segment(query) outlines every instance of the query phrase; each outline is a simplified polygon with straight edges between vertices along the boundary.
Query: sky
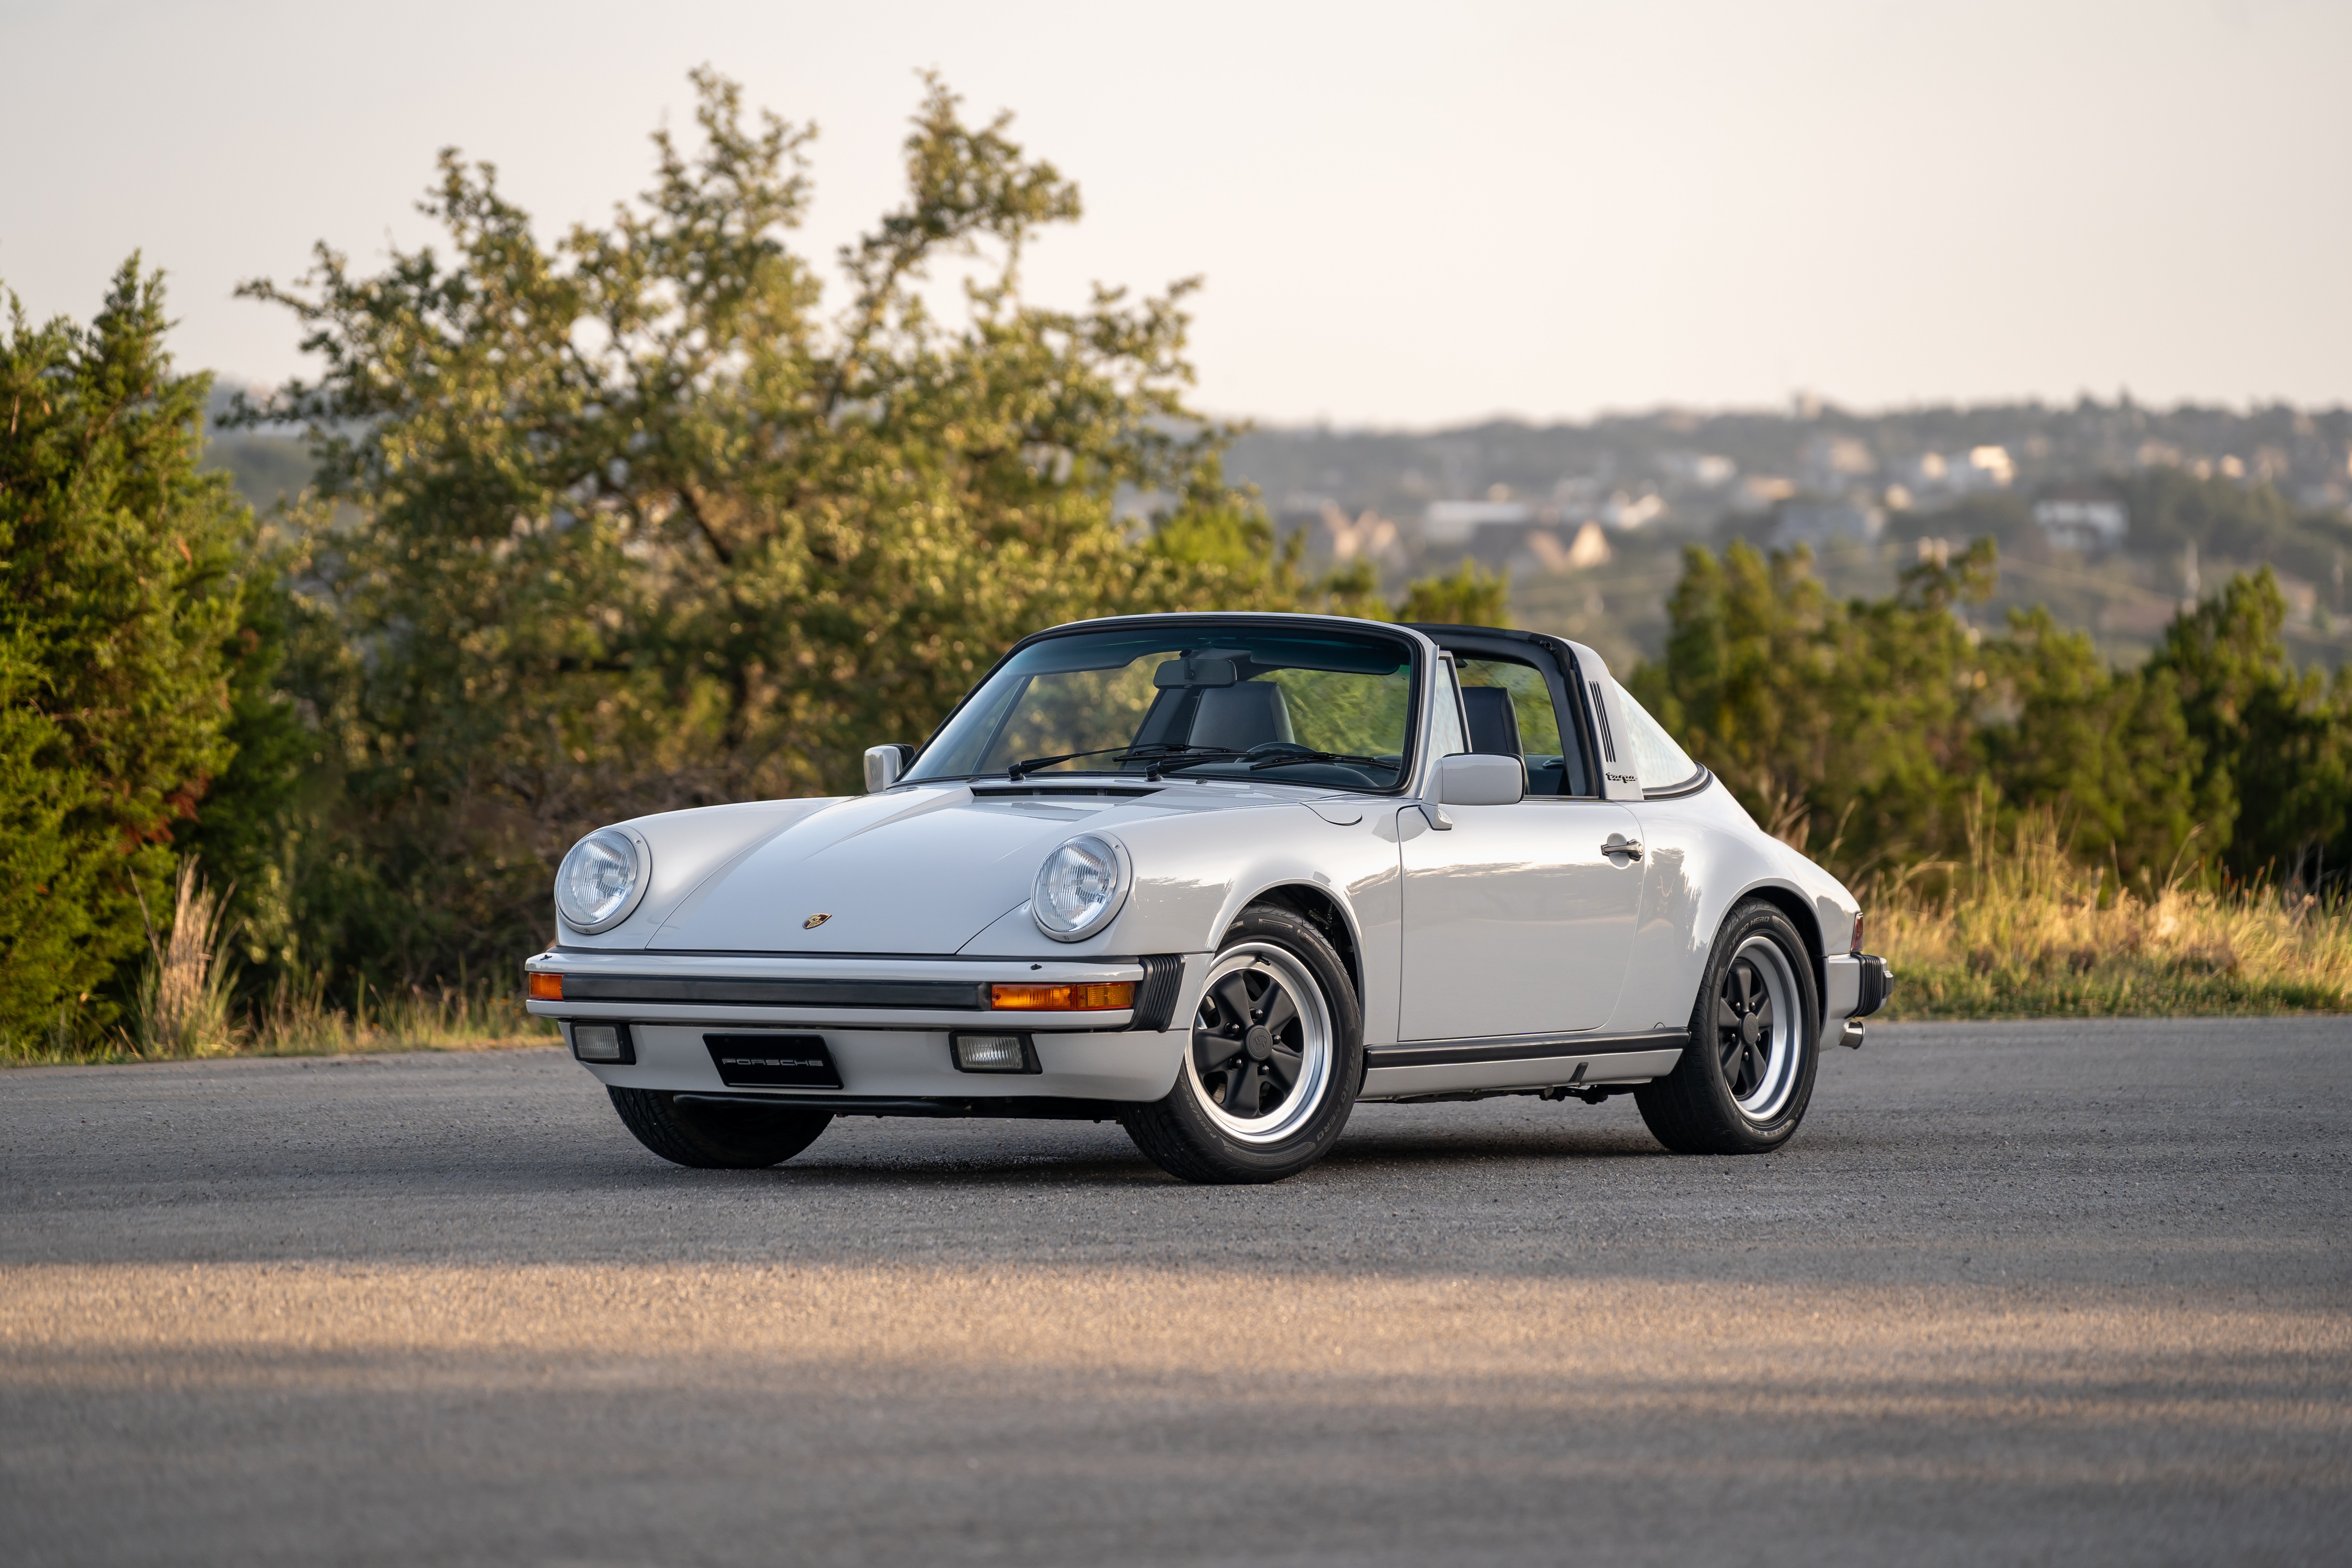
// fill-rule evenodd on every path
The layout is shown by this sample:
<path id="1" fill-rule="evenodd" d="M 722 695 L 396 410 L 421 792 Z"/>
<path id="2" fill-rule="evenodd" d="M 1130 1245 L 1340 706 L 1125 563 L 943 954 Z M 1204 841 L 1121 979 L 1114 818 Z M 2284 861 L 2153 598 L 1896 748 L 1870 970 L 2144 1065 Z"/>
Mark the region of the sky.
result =
<path id="1" fill-rule="evenodd" d="M 134 248 L 168 271 L 180 363 L 270 382 L 305 368 L 286 313 L 231 296 L 240 279 L 296 279 L 321 239 L 369 268 L 432 235 L 414 206 L 444 145 L 486 160 L 550 236 L 645 186 L 654 126 L 691 127 L 688 70 L 706 62 L 743 82 L 750 101 L 816 126 L 816 202 L 798 243 L 825 259 L 898 198 L 900 142 L 929 68 L 1080 184 L 1087 212 L 1028 258 L 1033 294 L 1076 304 L 1092 279 L 1151 289 L 1198 274 L 1193 353 L 1202 408 L 1276 423 L 1424 429 L 1502 415 L 1540 421 L 1659 406 L 1776 407 L 1806 392 L 1856 409 L 2029 397 L 2332 405 L 2352 399 L 2352 4 L 2093 3 L 1353 4 L 114 4 L 0 0 L 0 279 L 36 317 L 91 314 L 111 270 Z"/>

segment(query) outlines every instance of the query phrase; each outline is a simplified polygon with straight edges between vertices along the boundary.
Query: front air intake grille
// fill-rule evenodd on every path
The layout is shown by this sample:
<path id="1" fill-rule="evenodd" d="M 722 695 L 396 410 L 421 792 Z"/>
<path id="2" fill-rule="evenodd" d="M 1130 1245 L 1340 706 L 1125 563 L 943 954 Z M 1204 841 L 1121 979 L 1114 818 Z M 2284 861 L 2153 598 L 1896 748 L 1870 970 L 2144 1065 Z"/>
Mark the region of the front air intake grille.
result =
<path id="1" fill-rule="evenodd" d="M 1139 961 L 1145 972 L 1132 1019 L 1132 1028 L 1140 1031 L 1160 1032 L 1168 1029 L 1183 975 L 1184 961 L 1181 954 L 1144 955 Z"/>

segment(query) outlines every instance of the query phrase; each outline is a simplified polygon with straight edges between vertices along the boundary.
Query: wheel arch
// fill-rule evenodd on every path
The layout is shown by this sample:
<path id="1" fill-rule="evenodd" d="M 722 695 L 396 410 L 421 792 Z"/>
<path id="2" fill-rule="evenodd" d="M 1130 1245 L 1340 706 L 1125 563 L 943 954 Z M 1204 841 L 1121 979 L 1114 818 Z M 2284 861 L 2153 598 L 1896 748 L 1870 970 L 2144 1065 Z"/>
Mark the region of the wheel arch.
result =
<path id="1" fill-rule="evenodd" d="M 1726 921 L 1738 904 L 1752 899 L 1769 903 L 1789 918 L 1801 941 L 1814 982 L 1817 1010 L 1825 1005 L 1827 983 L 1822 931 L 1813 901 L 1801 891 L 1783 883 L 1765 882 L 1747 888 L 1724 913 Z"/>
<path id="2" fill-rule="evenodd" d="M 1312 922 L 1331 943 L 1339 957 L 1357 994 L 1358 1005 L 1361 1006 L 1365 993 L 1360 942 L 1350 910 L 1328 889 L 1310 882 L 1289 881 L 1268 885 L 1242 900 L 1234 914 L 1218 933 L 1217 943 L 1221 947 L 1227 932 L 1248 909 L 1267 903 L 1286 908 Z"/>

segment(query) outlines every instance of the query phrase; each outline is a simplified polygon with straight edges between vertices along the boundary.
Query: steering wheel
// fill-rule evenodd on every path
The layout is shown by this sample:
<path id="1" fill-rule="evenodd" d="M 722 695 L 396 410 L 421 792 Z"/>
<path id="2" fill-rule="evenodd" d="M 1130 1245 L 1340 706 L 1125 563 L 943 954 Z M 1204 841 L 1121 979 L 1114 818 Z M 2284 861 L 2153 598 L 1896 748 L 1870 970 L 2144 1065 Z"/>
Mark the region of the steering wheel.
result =
<path id="1" fill-rule="evenodd" d="M 1311 754 L 1316 749 L 1293 742 L 1269 741 L 1251 747 L 1244 754 L 1244 759 L 1254 759 L 1283 753 L 1297 753 Z"/>

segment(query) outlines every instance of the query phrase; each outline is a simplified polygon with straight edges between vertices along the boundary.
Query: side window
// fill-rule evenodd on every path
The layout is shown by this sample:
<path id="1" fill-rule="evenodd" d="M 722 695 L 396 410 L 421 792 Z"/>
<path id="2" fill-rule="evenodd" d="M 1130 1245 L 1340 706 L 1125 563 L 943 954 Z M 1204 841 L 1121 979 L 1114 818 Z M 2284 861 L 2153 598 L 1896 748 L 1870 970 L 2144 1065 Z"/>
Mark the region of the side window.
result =
<path id="1" fill-rule="evenodd" d="M 1459 661 L 1465 704 L 1470 720 L 1470 749 L 1480 752 L 1515 752 L 1525 759 L 1530 795 L 1580 795 L 1589 793 L 1572 721 L 1564 724 L 1555 703 L 1551 682 L 1533 664 L 1481 657 L 1464 657 Z"/>

